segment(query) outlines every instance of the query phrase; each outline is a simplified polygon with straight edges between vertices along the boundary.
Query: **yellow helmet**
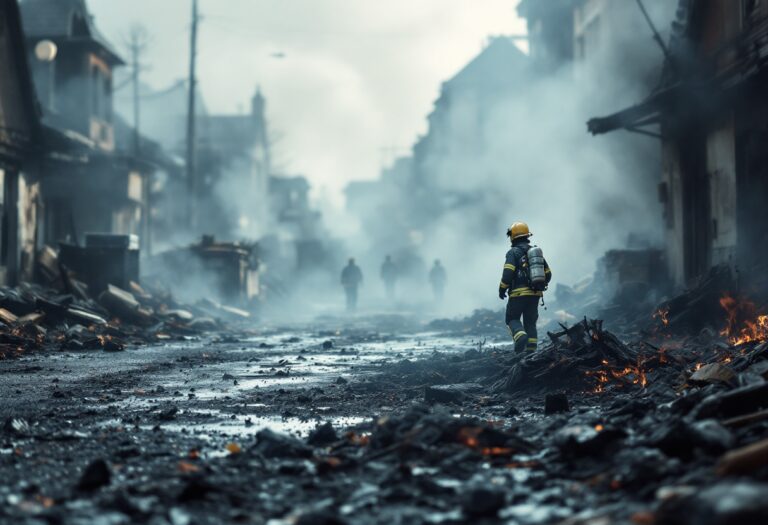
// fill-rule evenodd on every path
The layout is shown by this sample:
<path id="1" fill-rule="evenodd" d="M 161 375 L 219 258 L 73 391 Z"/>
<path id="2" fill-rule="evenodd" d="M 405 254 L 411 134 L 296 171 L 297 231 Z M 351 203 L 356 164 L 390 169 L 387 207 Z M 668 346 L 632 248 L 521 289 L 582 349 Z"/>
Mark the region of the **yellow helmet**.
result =
<path id="1" fill-rule="evenodd" d="M 522 222 L 515 222 L 509 227 L 507 231 L 507 235 L 513 240 L 520 238 L 529 237 L 532 235 L 527 224 Z"/>

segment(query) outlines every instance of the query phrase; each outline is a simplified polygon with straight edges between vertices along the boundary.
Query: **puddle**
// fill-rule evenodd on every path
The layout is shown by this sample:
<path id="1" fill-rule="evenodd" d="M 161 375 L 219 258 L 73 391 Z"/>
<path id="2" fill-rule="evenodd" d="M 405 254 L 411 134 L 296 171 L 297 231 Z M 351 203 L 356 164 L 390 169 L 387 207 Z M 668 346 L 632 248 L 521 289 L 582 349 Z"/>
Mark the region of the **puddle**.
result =
<path id="1" fill-rule="evenodd" d="M 241 440 L 245 438 L 252 438 L 260 431 L 267 428 L 276 432 L 290 435 L 301 438 L 306 437 L 319 423 L 329 421 L 338 429 L 342 429 L 364 423 L 369 418 L 356 416 L 343 416 L 327 418 L 315 418 L 285 417 L 273 415 L 267 416 L 262 416 L 238 414 L 230 414 L 217 410 L 191 409 L 179 411 L 177 418 L 183 421 L 164 422 L 159 425 L 165 431 L 188 433 L 211 441 L 224 438 Z M 108 419 L 99 424 L 100 427 L 126 427 L 130 425 L 117 419 Z M 152 430 L 157 423 L 148 424 L 139 424 L 139 428 L 146 430 Z"/>

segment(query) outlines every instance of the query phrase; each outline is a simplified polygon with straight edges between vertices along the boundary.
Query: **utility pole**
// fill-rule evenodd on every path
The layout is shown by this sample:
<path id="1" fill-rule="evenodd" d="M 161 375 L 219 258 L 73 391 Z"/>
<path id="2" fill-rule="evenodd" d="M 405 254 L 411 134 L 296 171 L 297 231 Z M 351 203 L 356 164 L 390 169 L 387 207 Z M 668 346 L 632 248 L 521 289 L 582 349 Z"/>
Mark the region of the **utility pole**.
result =
<path id="1" fill-rule="evenodd" d="M 132 76 L 133 98 L 133 154 L 137 157 L 140 153 L 140 87 L 141 55 L 146 46 L 146 30 L 140 26 L 135 26 L 131 32 L 129 45 L 132 58 Z"/>
<path id="2" fill-rule="evenodd" d="M 186 169 L 188 192 L 188 213 L 189 223 L 192 228 L 196 228 L 196 212 L 198 196 L 198 189 L 196 169 L 196 122 L 195 97 L 197 80 L 196 75 L 197 41 L 197 36 L 199 19 L 198 8 L 198 0 L 192 0 L 192 18 L 190 48 L 189 87 L 187 124 Z"/>

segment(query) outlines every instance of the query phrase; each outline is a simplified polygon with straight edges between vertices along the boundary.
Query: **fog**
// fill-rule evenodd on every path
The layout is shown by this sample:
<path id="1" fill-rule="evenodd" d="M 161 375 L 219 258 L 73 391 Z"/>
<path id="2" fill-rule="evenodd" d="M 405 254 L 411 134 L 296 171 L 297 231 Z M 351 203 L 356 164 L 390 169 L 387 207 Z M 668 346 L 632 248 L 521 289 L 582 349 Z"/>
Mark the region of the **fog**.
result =
<path id="1" fill-rule="evenodd" d="M 206 5 L 200 61 L 201 95 L 207 113 L 244 114 L 257 84 L 266 95 L 273 173 L 304 173 L 312 186 L 312 203 L 324 218 L 312 236 L 326 243 L 327 256 L 310 274 L 301 276 L 301 262 L 273 256 L 271 270 L 283 279 L 310 283 L 314 295 L 304 303 L 316 312 L 339 308 L 343 300 L 337 277 L 347 257 L 356 256 L 365 276 L 360 302 L 366 308 L 423 307 L 438 315 L 459 315 L 477 308 L 500 308 L 496 292 L 507 246 L 506 227 L 518 219 L 529 223 L 553 270 L 554 282 L 570 284 L 593 274 L 597 260 L 609 249 L 661 245 L 661 210 L 655 193 L 660 171 L 660 145 L 655 138 L 623 133 L 593 139 L 586 131 L 587 119 L 629 106 L 651 93 L 664 58 L 635 2 L 622 2 L 612 26 L 601 30 L 600 38 L 612 44 L 588 43 L 585 58 L 544 71 L 516 43 L 501 47 L 481 70 L 450 81 L 475 56 L 494 46 L 493 34 L 522 34 L 523 25 L 510 2 L 472 2 L 473 8 L 458 2 L 423 2 L 417 10 L 398 2 L 382 11 L 373 2 L 351 5 L 328 1 L 327 10 L 295 0 L 278 4 L 238 2 Z M 155 89 L 183 75 L 185 2 L 174 2 L 153 7 L 138 21 L 147 26 L 157 44 L 149 60 L 160 66 L 144 72 L 144 81 Z M 244 216 L 256 217 L 245 189 L 251 174 L 229 171 L 215 194 L 231 208 L 229 224 Z M 396 305 L 385 302 L 379 270 L 386 254 L 391 254 L 403 271 Z M 449 274 L 445 301 L 433 304 L 426 274 L 436 258 L 442 260 Z M 649 11 L 664 39 L 668 38 L 676 1 L 646 0 Z M 342 191 L 348 182 L 376 179 L 384 166 L 383 180 L 368 196 L 345 203 Z M 103 0 L 90 1 L 107 33 L 126 14 Z M 182 100 L 146 112 L 147 128 L 184 117 L 177 108 L 172 116 L 163 109 L 184 107 Z M 234 235 L 253 238 L 275 233 L 272 223 L 258 228 L 253 221 L 232 230 Z M 167 145 L 180 144 L 184 134 L 169 133 Z M 129 107 L 124 95 L 117 95 L 118 106 Z"/>
<path id="2" fill-rule="evenodd" d="M 385 148 L 407 149 L 417 135 L 425 130 L 424 114 L 439 91 L 440 83 L 475 55 L 489 34 L 524 33 L 525 22 L 516 16 L 515 0 L 393 0 L 385 3 L 369 0 L 200 0 L 201 22 L 198 66 L 201 95 L 211 114 L 235 114 L 247 112 L 256 86 L 260 85 L 268 101 L 268 117 L 279 145 L 278 166 L 288 172 L 305 174 L 313 185 L 313 195 L 325 198 L 338 209 L 343 208 L 343 187 L 351 180 L 376 178 L 383 162 L 391 159 Z M 191 0 L 138 0 L 128 3 L 111 0 L 87 0 L 99 28 L 128 59 L 127 40 L 133 24 L 145 26 L 150 43 L 143 57 L 142 80 L 156 90 L 165 89 L 187 76 Z M 130 104 L 129 86 L 115 94 Z M 146 119 L 154 112 L 148 108 Z"/>
<path id="3" fill-rule="evenodd" d="M 373 195 L 367 207 L 374 211 L 361 223 L 354 248 L 365 255 L 363 259 L 372 272 L 388 252 L 403 260 L 419 256 L 427 265 L 435 258 L 443 259 L 449 275 L 448 299 L 440 306 L 445 314 L 458 314 L 479 307 L 501 307 L 496 292 L 508 243 L 504 233 L 508 225 L 517 220 L 528 222 L 534 234 L 533 242 L 541 246 L 553 270 L 552 290 L 558 282 L 569 284 L 593 274 L 598 259 L 609 249 L 661 246 L 661 211 L 656 190 L 661 169 L 659 140 L 649 137 L 624 133 L 595 139 L 586 132 L 586 122 L 590 117 L 610 113 L 639 101 L 650 93 L 659 77 L 663 60 L 662 50 L 652 41 L 652 33 L 634 2 L 627 2 L 621 35 L 612 37 L 616 45 L 600 49 L 586 60 L 542 74 L 520 55 L 505 65 L 514 69 L 514 80 L 490 74 L 481 88 L 448 85 L 442 118 L 433 118 L 425 152 L 415 154 L 422 166 L 410 167 L 404 182 L 389 184 L 387 196 Z M 664 38 L 668 38 L 675 2 L 646 2 Z M 411 282 L 403 293 L 413 298 L 425 296 L 425 277 L 420 278 L 421 289 Z M 396 187 L 405 185 L 408 189 L 399 192 Z"/>

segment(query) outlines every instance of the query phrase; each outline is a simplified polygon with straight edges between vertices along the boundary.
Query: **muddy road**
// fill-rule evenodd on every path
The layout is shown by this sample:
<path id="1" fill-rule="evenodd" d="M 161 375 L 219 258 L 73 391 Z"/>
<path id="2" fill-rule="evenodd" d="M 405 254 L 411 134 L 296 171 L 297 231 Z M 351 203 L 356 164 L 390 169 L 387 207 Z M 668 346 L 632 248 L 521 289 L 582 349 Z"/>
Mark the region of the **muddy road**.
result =
<path id="1" fill-rule="evenodd" d="M 720 478 L 713 469 L 727 450 L 752 442 L 767 429 L 763 422 L 732 429 L 714 412 L 703 418 L 691 414 L 702 401 L 738 386 L 711 385 L 676 392 L 668 378 L 685 371 L 635 371 L 644 381 L 632 376 L 591 390 L 593 377 L 577 369 L 589 355 L 600 364 L 603 351 L 632 353 L 608 332 L 584 332 L 584 346 L 552 347 L 536 356 L 514 356 L 505 333 L 474 322 L 471 330 L 448 323 L 427 325 L 393 315 L 346 321 L 328 318 L 305 326 L 275 327 L 127 349 L 122 352 L 91 351 L 39 353 L 0 363 L 1 427 L 0 439 L 0 523 L 47 524 L 254 524 L 417 523 L 610 524 L 759 523 L 765 512 L 766 469 L 742 477 Z M 742 368 L 752 381 L 745 388 L 763 388 L 755 376 L 765 372 L 764 349 L 755 348 Z M 539 380 L 509 384 L 521 371 Z M 711 507 L 724 498 L 731 503 L 725 510 Z M 565 379 L 578 375 L 579 380 L 566 388 Z M 556 356 L 552 364 L 540 365 L 545 356 Z M 646 386 L 646 374 L 657 386 Z"/>

